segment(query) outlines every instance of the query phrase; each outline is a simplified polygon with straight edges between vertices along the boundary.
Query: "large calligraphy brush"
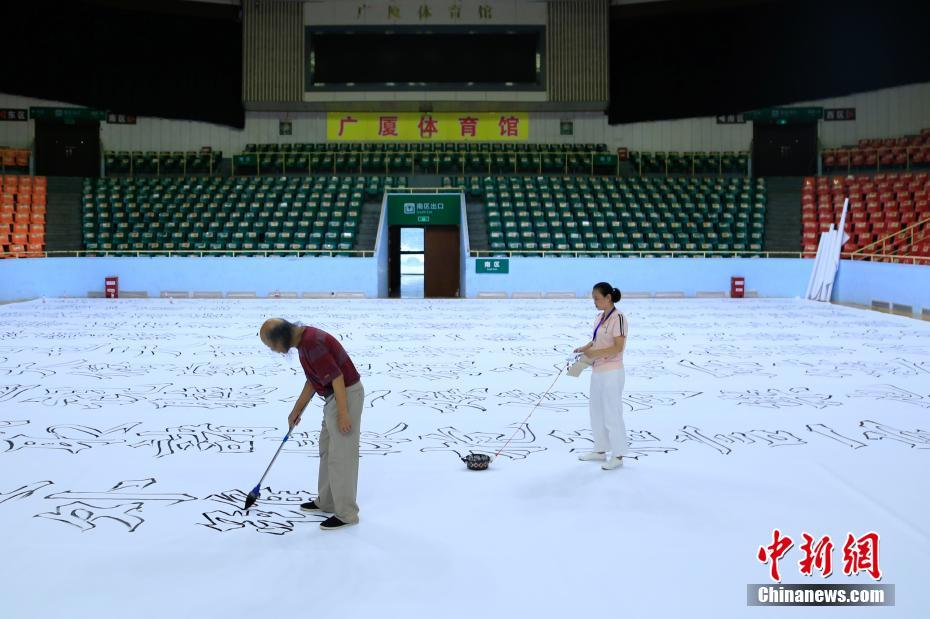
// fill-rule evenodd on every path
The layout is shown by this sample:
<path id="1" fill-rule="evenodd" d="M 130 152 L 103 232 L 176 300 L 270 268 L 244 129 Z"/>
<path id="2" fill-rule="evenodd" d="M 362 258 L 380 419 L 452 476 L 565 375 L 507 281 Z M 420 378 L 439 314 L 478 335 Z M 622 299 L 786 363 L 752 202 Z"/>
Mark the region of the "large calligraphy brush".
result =
<path id="1" fill-rule="evenodd" d="M 260 497 L 260 487 L 275 461 L 284 445 L 287 441 L 294 426 L 292 425 L 285 436 L 274 455 L 274 456 L 257 484 L 248 495 L 245 502 L 245 510 L 248 510 Z"/>

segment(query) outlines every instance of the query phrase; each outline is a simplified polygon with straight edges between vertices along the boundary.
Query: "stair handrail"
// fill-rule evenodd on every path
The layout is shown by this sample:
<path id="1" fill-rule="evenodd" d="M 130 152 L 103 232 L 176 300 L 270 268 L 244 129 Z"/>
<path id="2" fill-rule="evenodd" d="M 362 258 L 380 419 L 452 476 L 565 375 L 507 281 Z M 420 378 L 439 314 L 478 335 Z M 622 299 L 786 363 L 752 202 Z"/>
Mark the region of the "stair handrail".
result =
<path id="1" fill-rule="evenodd" d="M 850 253 L 851 256 L 855 256 L 859 254 L 865 254 L 867 250 L 871 249 L 880 245 L 882 246 L 882 252 L 884 255 L 884 247 L 891 239 L 910 232 L 912 235 L 917 227 L 930 222 L 930 215 L 924 219 L 918 221 L 894 233 L 889 234 L 869 244 Z"/>

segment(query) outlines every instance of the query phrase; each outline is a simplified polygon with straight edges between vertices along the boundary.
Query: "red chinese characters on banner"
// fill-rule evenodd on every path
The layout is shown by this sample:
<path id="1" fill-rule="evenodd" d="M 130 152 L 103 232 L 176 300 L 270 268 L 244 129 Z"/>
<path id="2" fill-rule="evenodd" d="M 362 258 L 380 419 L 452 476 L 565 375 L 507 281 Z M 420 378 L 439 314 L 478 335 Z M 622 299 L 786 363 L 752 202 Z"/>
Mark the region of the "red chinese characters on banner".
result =
<path id="1" fill-rule="evenodd" d="M 874 532 L 870 532 L 857 539 L 849 532 L 843 550 L 844 565 L 843 572 L 847 575 L 855 575 L 862 571 L 866 572 L 875 580 L 881 580 L 881 571 L 879 565 L 879 535 Z"/>
<path id="2" fill-rule="evenodd" d="M 770 575 L 773 581 L 780 582 L 780 576 L 778 568 L 778 562 L 793 545 L 793 542 L 790 537 L 783 537 L 779 529 L 774 529 L 773 534 L 773 543 L 768 546 L 760 546 L 757 553 L 757 557 L 759 561 L 765 564 L 771 562 L 770 571 Z"/>
<path id="3" fill-rule="evenodd" d="M 423 115 L 417 125 L 420 133 L 420 137 L 425 138 L 431 138 L 439 131 L 437 127 L 437 121 L 430 115 Z"/>
<path id="4" fill-rule="evenodd" d="M 397 124 L 398 116 L 381 116 L 379 119 L 379 127 L 378 136 L 398 136 L 397 129 Z"/>
<path id="5" fill-rule="evenodd" d="M 500 119 L 498 124 L 500 129 L 500 136 L 505 137 L 519 137 L 519 125 L 520 119 L 513 116 L 502 116 Z"/>
<path id="6" fill-rule="evenodd" d="M 354 118 L 351 116 L 347 116 L 340 119 L 339 129 L 338 136 L 343 136 L 345 127 L 348 124 L 358 123 L 358 119 Z"/>
<path id="7" fill-rule="evenodd" d="M 843 573 L 848 576 L 854 576 L 862 572 L 868 573 L 874 580 L 881 580 L 882 574 L 879 564 L 879 533 L 870 532 L 856 539 L 852 533 L 848 533 L 843 549 Z M 828 578 L 832 573 L 832 557 L 834 546 L 830 536 L 826 535 L 817 540 L 805 531 L 802 535 L 805 542 L 799 547 L 805 556 L 798 562 L 800 574 L 810 576 L 817 570 L 823 578 Z M 774 529 L 772 545 L 759 547 L 757 554 L 758 560 L 765 564 L 771 563 L 770 574 L 773 581 L 780 582 L 778 563 L 793 545 L 792 538 L 782 535 L 780 529 Z"/>
<path id="8" fill-rule="evenodd" d="M 824 578 L 829 577 L 832 573 L 832 558 L 833 544 L 829 535 L 823 537 L 815 544 L 812 536 L 805 532 L 803 536 L 805 543 L 800 547 L 805 556 L 799 563 L 800 574 L 812 576 L 814 568 L 818 570 Z"/>
<path id="9" fill-rule="evenodd" d="M 477 134 L 477 130 L 478 118 L 470 117 L 460 117 L 459 119 L 461 135 L 463 137 L 475 137 Z"/>

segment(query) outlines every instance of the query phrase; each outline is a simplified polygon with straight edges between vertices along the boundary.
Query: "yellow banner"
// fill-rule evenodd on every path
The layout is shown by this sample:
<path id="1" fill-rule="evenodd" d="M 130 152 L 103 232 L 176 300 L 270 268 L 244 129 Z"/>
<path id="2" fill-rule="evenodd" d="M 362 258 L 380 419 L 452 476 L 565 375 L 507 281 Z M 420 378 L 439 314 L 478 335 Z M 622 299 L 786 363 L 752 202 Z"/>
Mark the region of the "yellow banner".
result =
<path id="1" fill-rule="evenodd" d="M 346 113 L 328 112 L 327 117 L 327 137 L 328 141 L 397 142 L 527 141 L 529 133 L 529 115 L 525 112 L 471 112 L 467 113 L 445 112 L 426 113 L 412 112 L 383 113 L 375 112 L 356 112 Z"/>

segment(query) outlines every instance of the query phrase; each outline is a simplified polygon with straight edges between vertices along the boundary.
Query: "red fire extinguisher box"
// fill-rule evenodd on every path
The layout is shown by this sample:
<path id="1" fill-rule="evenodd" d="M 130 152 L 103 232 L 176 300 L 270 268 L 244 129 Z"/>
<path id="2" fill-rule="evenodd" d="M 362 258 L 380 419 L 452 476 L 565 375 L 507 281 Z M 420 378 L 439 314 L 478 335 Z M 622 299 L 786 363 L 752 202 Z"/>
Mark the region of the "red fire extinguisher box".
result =
<path id="1" fill-rule="evenodd" d="M 745 282 L 745 278 L 741 277 L 731 277 L 731 287 L 730 294 L 731 298 L 744 298 Z"/>
<path id="2" fill-rule="evenodd" d="M 114 299 L 119 298 L 119 277 L 105 277 L 105 297 L 109 299 Z"/>

